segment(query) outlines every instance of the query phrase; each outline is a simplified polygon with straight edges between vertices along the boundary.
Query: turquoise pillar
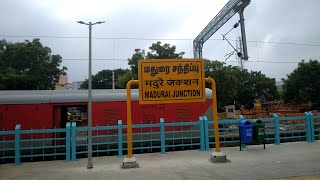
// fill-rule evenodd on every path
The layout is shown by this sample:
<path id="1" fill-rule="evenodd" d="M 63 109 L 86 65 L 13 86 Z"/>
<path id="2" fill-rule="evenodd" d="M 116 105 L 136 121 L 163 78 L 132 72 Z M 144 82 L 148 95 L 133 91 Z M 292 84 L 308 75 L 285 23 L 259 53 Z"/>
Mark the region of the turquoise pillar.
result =
<path id="1" fill-rule="evenodd" d="M 118 120 L 118 157 L 121 158 L 122 158 L 123 154 L 123 143 L 122 145 L 123 141 L 122 138 L 123 134 L 122 133 L 123 129 L 122 124 L 122 120 Z"/>

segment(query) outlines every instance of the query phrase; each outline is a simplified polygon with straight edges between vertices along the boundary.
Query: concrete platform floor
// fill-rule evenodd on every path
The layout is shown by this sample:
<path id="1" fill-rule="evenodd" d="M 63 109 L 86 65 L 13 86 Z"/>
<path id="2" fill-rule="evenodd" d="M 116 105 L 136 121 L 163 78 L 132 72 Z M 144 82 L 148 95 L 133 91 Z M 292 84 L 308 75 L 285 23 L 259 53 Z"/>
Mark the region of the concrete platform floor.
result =
<path id="1" fill-rule="evenodd" d="M 11 164 L 6 164 L 0 165 L 0 180 L 12 180 L 10 179 L 21 180 L 85 180 L 94 179 L 113 180 L 111 179 L 122 180 L 126 179 L 135 180 L 172 180 L 198 180 L 231 179 L 262 179 L 283 178 L 288 177 L 306 179 L 320 179 L 320 141 L 313 143 L 300 142 L 290 143 L 284 143 L 280 145 L 267 145 L 265 151 L 262 145 L 250 146 L 240 153 L 239 147 L 221 148 L 231 162 L 222 164 L 213 164 L 208 161 L 210 155 L 210 151 L 201 151 L 197 150 L 169 152 L 165 155 L 158 153 L 140 154 L 134 155 L 138 160 L 140 167 L 133 169 L 120 169 L 123 158 L 119 158 L 115 156 L 109 157 L 98 157 L 93 159 L 94 169 L 86 169 L 87 159 L 83 159 L 73 162 L 53 161 L 24 163 L 18 167 Z"/>

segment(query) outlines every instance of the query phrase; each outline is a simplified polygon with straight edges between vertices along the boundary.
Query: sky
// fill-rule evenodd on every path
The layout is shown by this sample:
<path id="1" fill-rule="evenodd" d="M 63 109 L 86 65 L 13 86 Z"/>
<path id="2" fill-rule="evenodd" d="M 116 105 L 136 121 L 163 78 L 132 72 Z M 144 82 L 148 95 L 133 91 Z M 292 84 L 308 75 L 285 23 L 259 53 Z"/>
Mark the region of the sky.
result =
<path id="1" fill-rule="evenodd" d="M 93 74 L 104 69 L 128 68 L 127 59 L 131 57 L 136 48 L 148 50 L 151 44 L 159 41 L 176 46 L 178 52 L 185 52 L 184 58 L 193 58 L 193 52 L 192 41 L 229 0 L 136 0 L 27 0 L 0 0 L 0 38 L 15 42 L 39 38 L 44 45 L 50 47 L 53 54 L 59 54 L 63 57 L 62 65 L 67 67 L 69 82 L 82 81 L 88 77 L 88 27 L 75 22 L 80 20 L 86 22 L 106 21 L 106 23 L 93 26 L 92 33 L 92 51 L 93 65 L 92 70 Z M 315 59 L 320 60 L 320 38 L 319 31 L 320 25 L 315 17 L 320 17 L 320 0 L 303 1 L 299 0 L 253 0 L 244 11 L 249 60 L 244 62 L 244 68 L 249 70 L 260 71 L 268 76 L 279 81 L 294 70 L 302 59 Z M 228 65 L 238 66 L 239 62 L 234 54 L 226 60 L 227 54 L 233 51 L 231 46 L 222 38 L 222 34 L 228 32 L 239 19 L 240 15 L 236 14 L 205 43 L 203 49 L 203 58 L 224 62 Z M 226 36 L 235 47 L 236 41 L 240 35 L 240 26 L 234 29 Z"/>

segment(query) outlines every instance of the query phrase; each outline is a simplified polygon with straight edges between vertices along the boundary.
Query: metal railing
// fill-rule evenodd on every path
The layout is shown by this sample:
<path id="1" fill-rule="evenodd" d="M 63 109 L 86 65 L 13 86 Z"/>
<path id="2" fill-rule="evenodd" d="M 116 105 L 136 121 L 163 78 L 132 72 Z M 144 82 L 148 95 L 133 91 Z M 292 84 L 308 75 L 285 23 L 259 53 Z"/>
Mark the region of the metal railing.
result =
<path id="1" fill-rule="evenodd" d="M 92 128 L 92 143 L 93 151 L 92 151 L 96 156 L 105 155 L 110 155 L 110 153 L 115 154 L 118 152 L 119 147 L 117 146 L 118 144 L 118 133 L 116 133 L 110 134 L 111 129 L 113 132 L 114 130 L 118 131 L 119 126 L 123 125 L 121 124 L 117 126 L 97 126 Z M 87 136 L 88 128 L 86 127 L 76 127 L 76 123 L 72 123 L 71 132 L 71 138 L 72 160 L 74 160 L 79 157 L 86 157 L 88 152 Z"/>
<path id="2" fill-rule="evenodd" d="M 19 127 L 18 125 L 18 129 L 16 125 L 16 129 L 15 130 L 7 131 L 3 131 L 5 130 L 0 131 L 0 135 L 1 139 L 0 144 L 1 157 L 0 158 L 2 163 L 5 162 L 15 162 L 15 154 L 20 152 L 15 152 L 17 148 L 15 147 L 18 147 L 14 144 L 17 142 L 17 144 L 18 144 L 20 136 L 19 135 Z M 21 162 L 17 161 L 16 160 L 16 164 L 18 164 Z M 17 134 L 16 132 L 17 130 Z M 20 160 L 19 158 L 18 160 Z"/>
<path id="3" fill-rule="evenodd" d="M 6 162 L 10 162 L 14 161 L 16 165 L 20 164 L 22 160 L 29 161 L 49 159 L 65 159 L 66 161 L 70 161 L 70 127 L 71 123 L 67 123 L 66 128 L 46 129 L 38 129 L 22 130 L 21 125 L 17 124 L 14 131 L 0 131 L 1 141 L 1 147 L 0 151 L 2 163 Z"/>
<path id="4" fill-rule="evenodd" d="M 227 119 L 223 120 L 219 120 L 219 134 L 220 142 L 221 146 L 235 146 L 239 145 L 239 129 L 237 125 L 238 125 L 239 120 L 230 120 Z M 263 118 L 259 120 L 263 121 L 265 125 L 266 137 L 266 142 L 269 143 L 275 141 L 275 125 L 274 127 L 275 119 L 273 118 Z M 205 117 L 204 116 L 205 121 L 208 121 L 205 123 L 208 128 L 208 137 L 206 140 L 208 145 L 206 145 L 206 150 L 209 150 L 210 147 L 215 147 L 215 143 L 214 140 L 215 136 L 214 135 L 213 120 L 209 120 Z M 245 118 L 243 118 L 244 117 L 240 115 L 240 120 Z"/>
<path id="5" fill-rule="evenodd" d="M 153 124 L 136 124 L 132 125 L 133 133 L 133 149 L 135 153 L 142 153 L 147 151 L 151 152 L 155 151 L 159 151 L 163 154 L 165 154 L 167 150 L 174 150 L 177 148 L 191 147 L 196 146 L 201 147 L 200 149 L 204 150 L 204 132 L 200 131 L 203 129 L 203 123 L 202 118 L 196 122 L 187 122 L 165 123 L 163 118 L 161 118 L 159 123 Z M 121 158 L 124 151 L 127 151 L 127 142 L 126 125 L 122 125 L 122 121 L 118 120 L 118 126 L 101 126 L 93 127 L 93 152 L 95 156 L 104 155 L 117 155 Z M 76 158 L 86 156 L 87 152 L 87 137 L 86 133 L 88 129 L 87 127 L 76 127 L 75 123 L 73 123 L 71 129 L 71 138 L 72 160 L 75 160 Z"/>
<path id="6" fill-rule="evenodd" d="M 24 130 L 20 125 L 16 125 L 15 130 L 5 131 L 0 131 L 0 162 L 3 163 L 13 162 L 17 165 L 24 161 L 28 161 L 58 159 L 62 159 L 66 161 L 73 161 L 79 158 L 87 156 L 87 127 L 77 127 L 75 122 L 65 124 L 67 128 L 45 129 L 36 129 Z M 132 126 L 133 130 L 133 153 L 158 152 L 164 154 L 168 151 L 191 149 L 209 150 L 215 146 L 213 128 L 213 121 L 204 116 L 197 121 L 183 122 L 166 122 L 162 117 L 157 124 L 135 124 Z M 265 124 L 266 136 L 266 142 L 278 144 L 286 142 L 299 141 L 313 142 L 320 139 L 320 116 L 313 116 L 311 112 L 306 112 L 305 116 L 293 117 L 279 117 L 275 113 L 273 118 L 261 118 L 260 120 Z M 127 126 L 122 124 L 122 120 L 118 120 L 118 124 L 113 126 L 99 126 L 93 127 L 93 156 L 114 155 L 123 156 L 127 150 L 127 136 L 126 132 Z M 237 126 L 239 119 L 235 120 L 224 119 L 226 120 L 219 120 L 219 128 L 220 142 L 222 146 L 239 146 L 239 130 Z M 239 117 L 243 120 L 243 115 Z"/>
<path id="7" fill-rule="evenodd" d="M 311 118 L 311 122 L 313 122 L 314 134 L 314 139 L 316 140 L 320 140 L 320 115 L 316 116 L 314 116 L 312 120 Z"/>

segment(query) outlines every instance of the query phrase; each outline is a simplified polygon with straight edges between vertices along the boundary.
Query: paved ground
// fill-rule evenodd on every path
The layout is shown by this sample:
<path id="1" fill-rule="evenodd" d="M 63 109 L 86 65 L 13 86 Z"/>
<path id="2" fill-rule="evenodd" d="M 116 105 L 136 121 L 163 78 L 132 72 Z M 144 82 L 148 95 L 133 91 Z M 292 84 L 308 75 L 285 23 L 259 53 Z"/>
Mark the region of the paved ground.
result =
<path id="1" fill-rule="evenodd" d="M 10 179 L 55 180 L 64 180 L 115 179 L 120 180 L 124 179 L 137 180 L 149 179 L 156 180 L 167 180 L 171 179 L 178 180 L 196 180 L 229 179 L 266 179 L 286 177 L 294 177 L 300 179 L 320 179 L 320 141 L 313 143 L 298 142 L 294 143 L 287 143 L 279 145 L 267 145 L 267 149 L 263 151 L 263 146 L 250 146 L 240 153 L 238 147 L 226 148 L 222 148 L 222 150 L 232 162 L 221 164 L 213 164 L 208 161 L 210 152 L 203 152 L 196 150 L 188 151 L 170 152 L 165 155 L 161 155 L 157 153 L 143 154 L 135 155 L 140 165 L 140 168 L 132 169 L 121 169 L 122 158 L 112 157 L 104 157 L 94 158 L 94 168 L 89 170 L 86 167 L 87 159 L 81 159 L 75 162 L 70 162 L 66 163 L 61 161 L 40 162 L 24 163 L 18 167 L 11 164 L 0 165 L 0 180 Z"/>
<path id="2" fill-rule="evenodd" d="M 299 177 L 291 177 L 281 178 L 271 179 L 274 180 L 319 180 L 320 176 L 301 176 Z"/>

